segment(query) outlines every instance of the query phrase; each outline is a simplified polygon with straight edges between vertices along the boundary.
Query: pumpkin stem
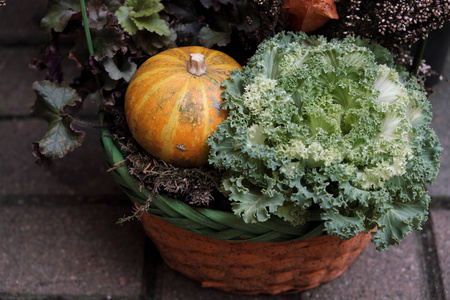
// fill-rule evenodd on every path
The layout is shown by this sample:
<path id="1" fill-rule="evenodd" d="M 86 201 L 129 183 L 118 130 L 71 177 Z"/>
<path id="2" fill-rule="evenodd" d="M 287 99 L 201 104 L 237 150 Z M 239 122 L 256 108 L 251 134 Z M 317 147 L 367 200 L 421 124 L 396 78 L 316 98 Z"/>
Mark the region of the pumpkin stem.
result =
<path id="1" fill-rule="evenodd" d="M 207 69 L 204 57 L 204 55 L 199 53 L 191 53 L 190 56 L 190 60 L 188 66 L 188 72 L 193 75 L 200 76 L 206 73 L 206 69 Z"/>

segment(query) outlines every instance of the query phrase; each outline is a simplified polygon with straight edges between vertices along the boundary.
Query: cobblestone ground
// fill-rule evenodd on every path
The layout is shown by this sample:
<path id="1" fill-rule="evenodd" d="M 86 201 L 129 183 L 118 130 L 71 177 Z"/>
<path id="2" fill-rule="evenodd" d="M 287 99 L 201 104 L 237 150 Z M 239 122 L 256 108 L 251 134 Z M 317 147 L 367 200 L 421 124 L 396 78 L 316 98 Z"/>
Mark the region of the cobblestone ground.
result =
<path id="1" fill-rule="evenodd" d="M 392 247 L 388 253 L 378 253 L 371 244 L 345 273 L 335 280 L 319 287 L 297 294 L 273 296 L 236 296 L 210 289 L 203 289 L 196 283 L 171 270 L 162 262 L 158 253 L 137 222 L 129 222 L 123 225 L 116 225 L 117 219 L 130 213 L 130 204 L 105 170 L 97 131 L 89 129 L 84 146 L 63 160 L 54 162 L 51 167 L 37 167 L 31 154 L 31 143 L 40 139 L 46 128 L 45 122 L 30 116 L 29 109 L 35 98 L 30 86 L 36 80 L 42 79 L 42 75 L 28 68 L 31 58 L 39 52 L 39 44 L 47 38 L 39 28 L 39 21 L 45 11 L 46 0 L 7 1 L 5 7 L 0 8 L 0 178 L 0 299 L 165 299 L 370 299 L 450 299 L 450 232 L 450 138 L 449 127 L 450 105 L 450 84 L 441 82 L 434 86 L 435 93 L 431 97 L 434 115 L 433 125 L 445 149 L 442 159 L 441 171 L 435 185 L 428 188 L 433 200 L 430 219 L 422 231 L 412 234 L 399 247 Z M 445 75 L 450 78 L 450 54 L 444 60 L 436 63 Z M 431 47 L 442 47 L 442 40 L 437 37 Z M 429 53 L 430 61 L 434 60 L 433 53 Z M 85 113 L 89 118 L 91 110 L 87 109 Z"/>

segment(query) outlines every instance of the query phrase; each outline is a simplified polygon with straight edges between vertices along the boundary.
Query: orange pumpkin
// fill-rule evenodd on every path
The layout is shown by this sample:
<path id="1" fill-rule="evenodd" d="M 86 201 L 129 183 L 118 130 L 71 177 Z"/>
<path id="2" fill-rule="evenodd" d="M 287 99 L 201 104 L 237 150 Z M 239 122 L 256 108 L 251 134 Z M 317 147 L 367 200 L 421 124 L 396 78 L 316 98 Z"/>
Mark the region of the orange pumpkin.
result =
<path id="1" fill-rule="evenodd" d="M 221 82 L 229 76 L 232 70 L 242 67 L 233 58 L 221 52 L 201 47 L 181 47 L 164 51 L 150 58 L 140 66 L 130 82 L 125 97 L 125 113 L 128 125 L 136 141 L 149 153 L 153 156 L 176 166 L 183 167 L 199 167 L 205 165 L 208 159 L 209 148 L 206 142 L 209 135 L 213 133 L 219 123 L 225 120 L 227 116 L 227 112 L 221 109 Z"/>

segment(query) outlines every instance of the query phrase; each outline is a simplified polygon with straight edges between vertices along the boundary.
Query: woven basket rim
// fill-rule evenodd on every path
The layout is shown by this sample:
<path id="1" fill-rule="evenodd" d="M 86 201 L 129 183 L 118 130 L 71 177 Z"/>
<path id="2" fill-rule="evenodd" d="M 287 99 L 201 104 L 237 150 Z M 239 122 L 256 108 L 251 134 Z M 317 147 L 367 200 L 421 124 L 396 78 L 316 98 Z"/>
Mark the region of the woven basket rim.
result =
<path id="1" fill-rule="evenodd" d="M 195 233 L 220 240 L 233 241 L 280 242 L 311 238 L 326 235 L 323 222 L 308 223 L 302 226 L 294 226 L 280 218 L 272 218 L 265 222 L 255 223 L 246 223 L 238 216 L 230 212 L 222 211 L 206 208 L 201 208 L 193 207 L 179 200 L 174 199 L 164 195 L 158 195 L 152 198 L 148 213 L 176 226 Z M 141 186 L 138 180 L 130 175 L 126 166 L 119 166 L 125 159 L 114 140 L 113 135 L 109 129 L 102 129 L 101 137 L 101 141 L 104 151 L 106 162 L 115 181 L 132 201 L 138 205 L 145 205 L 148 199 L 152 196 L 152 192 L 146 188 Z M 103 124 L 103 115 L 99 118 Z"/>

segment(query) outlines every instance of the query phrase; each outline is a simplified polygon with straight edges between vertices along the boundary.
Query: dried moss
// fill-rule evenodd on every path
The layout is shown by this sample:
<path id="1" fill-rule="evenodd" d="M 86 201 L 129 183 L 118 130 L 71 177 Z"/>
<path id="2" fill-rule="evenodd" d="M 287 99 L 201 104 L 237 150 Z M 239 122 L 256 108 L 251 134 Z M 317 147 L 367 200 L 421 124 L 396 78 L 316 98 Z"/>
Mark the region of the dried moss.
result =
<path id="1" fill-rule="evenodd" d="M 209 166 L 198 168 L 180 168 L 153 157 L 144 150 L 142 148 L 131 135 L 125 120 L 123 109 L 108 105 L 106 110 L 110 117 L 111 130 L 114 134 L 114 138 L 124 156 L 125 160 L 121 163 L 126 165 L 130 174 L 140 181 L 141 186 L 146 188 L 152 192 L 152 197 L 149 201 L 160 194 L 178 199 L 190 205 L 198 207 L 204 207 L 223 210 L 230 210 L 229 203 L 219 191 L 221 175 L 219 171 Z"/>

